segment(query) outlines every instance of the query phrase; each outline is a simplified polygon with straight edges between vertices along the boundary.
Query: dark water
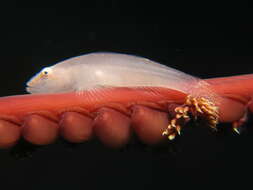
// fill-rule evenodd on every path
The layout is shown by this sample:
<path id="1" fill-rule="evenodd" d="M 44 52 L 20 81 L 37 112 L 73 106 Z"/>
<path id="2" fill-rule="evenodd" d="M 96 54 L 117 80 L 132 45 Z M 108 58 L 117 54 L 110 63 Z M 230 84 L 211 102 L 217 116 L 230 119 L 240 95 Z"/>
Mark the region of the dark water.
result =
<path id="1" fill-rule="evenodd" d="M 253 24 L 228 24 L 224 23 L 218 24 L 171 24 L 171 17 L 165 13 L 159 16 L 159 10 L 152 14 L 143 7 L 136 12 L 129 9 L 126 13 L 120 10 L 118 3 L 105 4 L 103 9 L 98 8 L 38 9 L 11 8 L 1 16 L 1 38 L 0 43 L 1 55 L 0 96 L 25 93 L 24 88 L 26 80 L 43 67 L 73 56 L 96 51 L 112 51 L 140 55 L 160 62 L 202 78 L 252 73 L 253 53 L 252 42 Z M 144 147 L 118 151 L 107 149 L 97 142 L 91 142 L 72 148 L 61 142 L 41 148 L 33 153 L 32 157 L 19 160 L 13 158 L 8 151 L 0 151 L 0 180 L 1 186 L 6 186 L 10 189 L 18 188 L 23 189 L 108 189 L 152 189 L 189 187 L 243 187 L 251 184 L 251 175 L 253 167 L 252 144 L 253 131 L 249 129 L 241 136 L 234 135 L 230 130 L 215 134 L 201 128 L 195 129 L 189 129 L 183 135 L 175 149 L 167 151 L 152 150 Z M 245 7 L 245 12 L 250 10 Z"/>

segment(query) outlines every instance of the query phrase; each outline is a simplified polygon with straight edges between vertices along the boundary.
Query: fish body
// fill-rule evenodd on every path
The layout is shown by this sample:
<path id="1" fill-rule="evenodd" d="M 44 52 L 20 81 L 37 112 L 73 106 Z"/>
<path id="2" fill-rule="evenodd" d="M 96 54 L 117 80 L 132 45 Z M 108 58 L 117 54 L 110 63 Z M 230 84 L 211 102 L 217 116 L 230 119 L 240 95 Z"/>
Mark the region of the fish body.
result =
<path id="1" fill-rule="evenodd" d="M 147 87 L 152 86 L 168 88 L 189 94 L 193 93 L 193 86 L 203 85 L 204 82 L 200 83 L 201 80 L 197 78 L 177 70 L 142 57 L 117 53 L 91 53 L 65 60 L 50 67 L 45 68 L 31 79 L 27 84 L 27 91 L 30 93 L 57 93 L 79 91 L 101 88 L 108 87 Z"/>

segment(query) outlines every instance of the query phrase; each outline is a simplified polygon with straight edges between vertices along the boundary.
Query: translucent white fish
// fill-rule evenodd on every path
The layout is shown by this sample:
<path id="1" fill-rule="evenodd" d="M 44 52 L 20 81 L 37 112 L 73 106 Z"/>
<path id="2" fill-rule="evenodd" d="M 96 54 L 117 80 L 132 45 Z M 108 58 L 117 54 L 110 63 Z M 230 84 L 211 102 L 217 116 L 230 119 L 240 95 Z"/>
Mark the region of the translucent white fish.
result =
<path id="1" fill-rule="evenodd" d="M 194 94 L 198 88 L 208 85 L 203 81 L 197 78 L 177 70 L 155 62 L 148 59 L 131 55 L 116 53 L 91 53 L 88 54 L 68 59 L 52 66 L 45 68 L 27 82 L 27 91 L 30 93 L 55 93 L 87 90 L 92 89 L 106 87 L 147 87 L 152 86 L 169 88 L 189 94 Z"/>

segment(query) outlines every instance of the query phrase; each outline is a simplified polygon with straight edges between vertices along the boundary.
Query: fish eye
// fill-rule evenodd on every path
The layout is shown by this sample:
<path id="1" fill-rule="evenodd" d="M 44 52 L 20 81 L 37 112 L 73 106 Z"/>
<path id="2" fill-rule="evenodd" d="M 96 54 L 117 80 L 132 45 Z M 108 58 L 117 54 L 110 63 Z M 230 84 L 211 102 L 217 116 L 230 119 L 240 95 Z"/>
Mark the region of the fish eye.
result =
<path id="1" fill-rule="evenodd" d="M 48 75 L 49 74 L 49 70 L 51 69 L 48 68 L 46 68 L 42 70 L 42 74 L 44 75 Z"/>

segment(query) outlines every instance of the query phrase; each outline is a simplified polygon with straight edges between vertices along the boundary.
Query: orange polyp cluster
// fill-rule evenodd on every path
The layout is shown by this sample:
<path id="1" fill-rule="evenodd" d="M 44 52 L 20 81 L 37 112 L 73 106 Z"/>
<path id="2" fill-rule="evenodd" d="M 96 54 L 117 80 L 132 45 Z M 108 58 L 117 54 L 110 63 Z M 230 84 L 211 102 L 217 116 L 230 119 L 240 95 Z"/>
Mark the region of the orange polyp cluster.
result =
<path id="1" fill-rule="evenodd" d="M 188 95 L 185 100 L 185 104 L 179 106 L 174 109 L 175 114 L 174 118 L 172 118 L 167 128 L 162 134 L 163 136 L 167 136 L 169 140 L 173 140 L 176 136 L 181 134 L 181 130 L 184 125 L 191 119 L 192 119 L 196 120 L 201 119 L 205 121 L 207 125 L 214 129 L 215 129 L 219 119 L 218 107 L 212 102 L 209 100 L 203 97 L 199 98 L 192 97 L 191 95 Z"/>

